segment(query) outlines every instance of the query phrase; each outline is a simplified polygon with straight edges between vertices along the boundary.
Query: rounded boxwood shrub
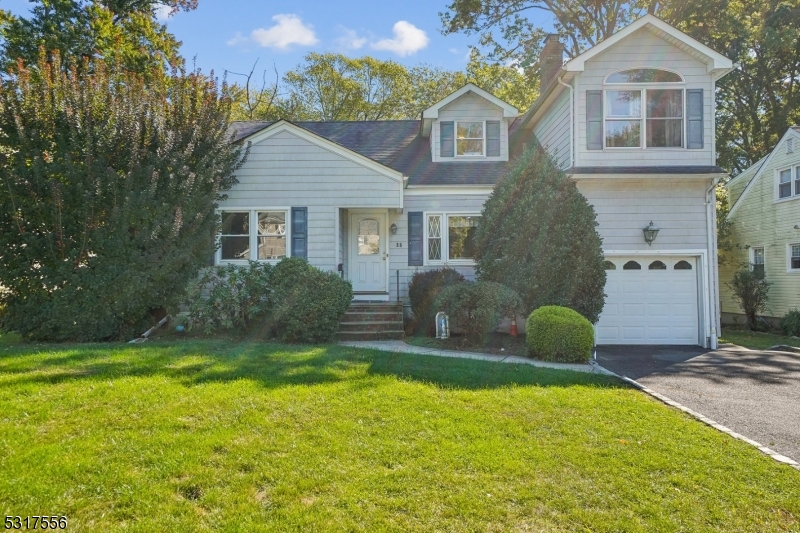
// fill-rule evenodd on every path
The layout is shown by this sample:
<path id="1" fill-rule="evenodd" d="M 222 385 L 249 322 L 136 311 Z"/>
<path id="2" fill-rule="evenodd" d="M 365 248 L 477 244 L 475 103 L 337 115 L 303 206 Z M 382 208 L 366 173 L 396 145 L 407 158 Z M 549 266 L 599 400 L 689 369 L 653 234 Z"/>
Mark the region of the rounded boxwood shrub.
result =
<path id="1" fill-rule="evenodd" d="M 532 312 L 527 321 L 526 326 L 527 342 L 530 354 L 542 360 L 569 363 L 586 363 L 590 360 L 594 339 L 594 331 L 591 323 L 579 313 L 569 308 L 558 306 L 542 306 Z"/>
<path id="2" fill-rule="evenodd" d="M 334 341 L 339 328 L 339 322 L 349 307 L 353 296 L 351 282 L 342 279 L 337 273 L 323 271 L 312 266 L 302 259 L 296 258 L 287 258 L 278 263 L 273 270 L 272 280 L 274 308 L 272 316 L 273 329 L 278 338 L 285 342 L 322 343 Z"/>
<path id="3" fill-rule="evenodd" d="M 444 289 L 437 300 L 436 306 L 443 310 L 449 315 L 451 323 L 461 328 L 469 339 L 474 342 L 482 340 L 492 332 L 504 318 L 513 318 L 523 305 L 521 298 L 516 292 L 498 282 L 472 282 L 458 283 Z"/>
<path id="4" fill-rule="evenodd" d="M 435 330 L 434 322 L 436 313 L 441 309 L 436 309 L 436 300 L 445 288 L 466 281 L 463 275 L 451 268 L 445 268 L 415 273 L 409 284 L 409 298 L 416 325 L 416 333 L 430 335 L 434 334 Z"/>
<path id="5" fill-rule="evenodd" d="M 789 336 L 800 336 L 800 310 L 796 309 L 791 309 L 784 315 L 780 321 L 780 327 L 784 335 Z"/>

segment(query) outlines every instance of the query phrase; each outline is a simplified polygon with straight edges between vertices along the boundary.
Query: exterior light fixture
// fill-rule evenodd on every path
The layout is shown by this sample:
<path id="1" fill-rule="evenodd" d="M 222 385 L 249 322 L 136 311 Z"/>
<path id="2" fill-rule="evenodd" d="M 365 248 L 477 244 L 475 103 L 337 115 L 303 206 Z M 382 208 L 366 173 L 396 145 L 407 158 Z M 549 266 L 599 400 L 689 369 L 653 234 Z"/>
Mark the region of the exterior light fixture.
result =
<path id="1" fill-rule="evenodd" d="M 653 241 L 655 240 L 659 231 L 660 231 L 658 227 L 654 225 L 652 220 L 647 227 L 643 228 L 644 240 L 651 246 Z"/>
<path id="2" fill-rule="evenodd" d="M 396 224 L 394 223 L 392 223 L 390 227 L 390 230 L 392 235 L 396 235 L 397 233 L 398 228 Z"/>

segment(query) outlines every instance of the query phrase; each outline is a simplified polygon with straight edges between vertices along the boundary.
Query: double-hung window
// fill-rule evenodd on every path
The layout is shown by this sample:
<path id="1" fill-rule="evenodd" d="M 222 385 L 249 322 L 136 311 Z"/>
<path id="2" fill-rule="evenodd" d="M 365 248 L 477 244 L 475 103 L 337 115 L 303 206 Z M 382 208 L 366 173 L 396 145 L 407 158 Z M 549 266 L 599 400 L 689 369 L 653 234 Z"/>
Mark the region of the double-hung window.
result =
<path id="1" fill-rule="evenodd" d="M 752 268 L 753 273 L 758 277 L 763 278 L 765 274 L 765 263 L 764 246 L 759 246 L 757 247 L 751 247 L 751 256 L 750 260 Z"/>
<path id="2" fill-rule="evenodd" d="M 788 272 L 800 272 L 800 243 L 788 244 Z"/>
<path id="3" fill-rule="evenodd" d="M 250 210 L 224 210 L 220 212 L 222 225 L 219 237 L 220 244 L 217 254 L 217 262 L 221 263 L 253 261 L 277 261 L 288 256 L 287 231 L 288 210 L 278 209 L 252 209 Z"/>
<path id="4" fill-rule="evenodd" d="M 627 87 L 615 87 L 605 90 L 604 148 L 681 148 L 685 146 L 685 91 L 681 88 L 671 88 L 669 84 L 682 83 L 682 79 L 678 74 L 658 69 L 634 69 L 626 71 L 611 73 L 604 82 L 609 85 L 627 85 Z"/>
<path id="5" fill-rule="evenodd" d="M 456 156 L 485 156 L 485 124 L 481 121 L 473 121 L 469 122 L 461 121 L 456 122 Z"/>
<path id="6" fill-rule="evenodd" d="M 476 214 L 446 213 L 427 215 L 427 237 L 426 241 L 427 255 L 427 261 L 431 263 L 440 263 L 457 262 L 471 263 L 474 259 L 475 234 L 480 220 L 480 215 Z"/>
<path id="7" fill-rule="evenodd" d="M 794 197 L 800 197 L 800 165 L 778 171 L 778 199 L 784 199 Z"/>

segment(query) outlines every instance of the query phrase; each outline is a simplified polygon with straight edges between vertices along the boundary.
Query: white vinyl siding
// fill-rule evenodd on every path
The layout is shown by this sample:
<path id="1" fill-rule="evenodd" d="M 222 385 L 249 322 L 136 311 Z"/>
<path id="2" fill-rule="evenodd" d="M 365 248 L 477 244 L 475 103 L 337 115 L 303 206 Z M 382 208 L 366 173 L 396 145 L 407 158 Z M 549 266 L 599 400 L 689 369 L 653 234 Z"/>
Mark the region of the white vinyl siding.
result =
<path id="1" fill-rule="evenodd" d="M 433 161 L 438 162 L 447 162 L 457 164 L 463 164 L 472 158 L 482 161 L 508 161 L 508 130 L 509 120 L 503 117 L 503 110 L 499 107 L 474 93 L 466 93 L 440 109 L 438 118 L 431 128 L 431 142 Z M 454 121 L 454 132 L 457 122 L 484 122 L 484 138 L 486 134 L 485 121 L 500 121 L 500 156 L 486 156 L 480 157 L 470 156 L 440 157 L 441 142 L 440 135 L 440 122 Z M 484 139 L 484 152 L 486 143 Z"/>
<path id="2" fill-rule="evenodd" d="M 533 129 L 533 133 L 543 148 L 557 160 L 561 168 L 566 169 L 570 163 L 570 99 L 569 90 L 565 90 L 544 114 Z"/>
<path id="3" fill-rule="evenodd" d="M 700 165 L 707 166 L 715 164 L 715 157 L 712 149 L 713 143 L 712 121 L 713 100 L 712 79 L 703 62 L 646 29 L 641 29 L 626 39 L 586 62 L 585 71 L 578 74 L 574 82 L 577 118 L 576 166 L 585 167 L 620 166 L 643 166 Z M 689 89 L 703 89 L 704 118 L 703 123 L 703 149 L 691 150 L 684 148 L 644 148 L 644 139 L 641 144 L 642 148 L 587 150 L 586 125 L 586 90 L 602 90 L 639 89 L 643 86 L 604 86 L 606 76 L 621 69 L 647 68 L 663 68 L 679 73 L 684 78 L 684 83 L 645 85 L 644 88 L 679 88 L 684 92 Z M 686 142 L 684 133 L 682 141 L 685 147 Z M 642 114 L 646 110 L 643 101 Z"/>
<path id="4" fill-rule="evenodd" d="M 308 207 L 308 259 L 311 264 L 325 270 L 337 271 L 337 235 L 336 231 L 339 208 L 402 207 L 403 197 L 402 181 L 391 178 L 354 159 L 349 159 L 286 130 L 253 144 L 248 158 L 244 165 L 236 174 L 239 182 L 227 194 L 228 198 L 219 205 L 220 210 L 250 209 L 261 206 Z M 344 262 L 345 251 L 340 248 L 339 262 Z"/>

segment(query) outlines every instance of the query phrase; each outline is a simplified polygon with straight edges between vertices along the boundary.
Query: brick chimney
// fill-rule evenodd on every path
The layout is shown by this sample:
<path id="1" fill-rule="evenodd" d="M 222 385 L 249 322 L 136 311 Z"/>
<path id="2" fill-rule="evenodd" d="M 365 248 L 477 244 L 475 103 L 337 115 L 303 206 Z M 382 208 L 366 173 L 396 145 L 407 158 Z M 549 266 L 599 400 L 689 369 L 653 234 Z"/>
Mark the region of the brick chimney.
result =
<path id="1" fill-rule="evenodd" d="M 540 86 L 542 90 L 548 86 L 556 75 L 563 64 L 563 58 L 565 50 L 564 44 L 560 42 L 558 34 L 548 34 L 539 57 L 540 75 Z"/>

